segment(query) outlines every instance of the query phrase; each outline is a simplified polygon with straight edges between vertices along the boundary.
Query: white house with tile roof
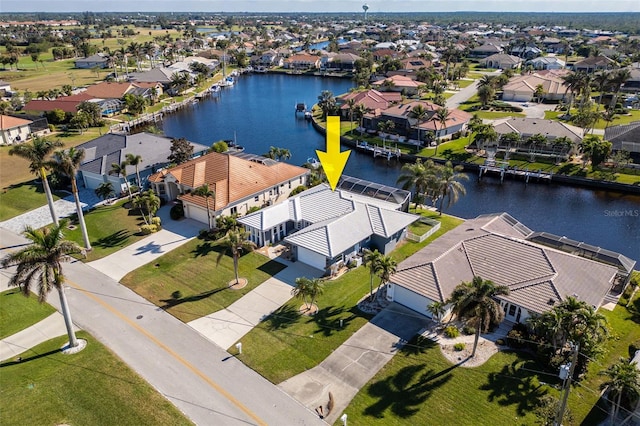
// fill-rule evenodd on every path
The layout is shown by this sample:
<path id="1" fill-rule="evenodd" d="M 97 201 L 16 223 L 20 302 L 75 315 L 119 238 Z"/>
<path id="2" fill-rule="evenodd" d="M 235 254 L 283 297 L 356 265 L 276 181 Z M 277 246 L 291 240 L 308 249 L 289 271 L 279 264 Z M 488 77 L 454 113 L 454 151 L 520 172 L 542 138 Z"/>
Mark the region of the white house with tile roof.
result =
<path id="1" fill-rule="evenodd" d="M 289 198 L 286 203 L 266 208 L 237 220 L 245 226 L 250 235 L 250 239 L 260 246 L 283 241 L 290 245 L 294 259 L 318 269 L 327 272 L 341 263 L 346 264 L 365 248 L 378 249 L 381 253 L 388 254 L 405 236 L 407 227 L 420 217 L 400 211 L 405 206 L 404 199 L 395 200 L 391 197 L 381 197 L 380 193 L 367 195 L 368 190 L 353 192 L 339 187 L 333 192 L 327 184 L 322 184 Z"/>
<path id="2" fill-rule="evenodd" d="M 387 298 L 427 316 L 432 316 L 426 308 L 433 302 L 446 302 L 457 285 L 463 282 L 469 282 L 476 276 L 510 288 L 510 295 L 497 297 L 505 312 L 505 319 L 512 322 L 522 322 L 535 313 L 541 313 L 572 296 L 598 308 L 614 285 L 619 274 L 619 268 L 608 262 L 600 262 L 565 251 L 535 242 L 529 237 L 538 235 L 506 213 L 479 216 L 465 222 L 400 263 L 387 288 Z"/>

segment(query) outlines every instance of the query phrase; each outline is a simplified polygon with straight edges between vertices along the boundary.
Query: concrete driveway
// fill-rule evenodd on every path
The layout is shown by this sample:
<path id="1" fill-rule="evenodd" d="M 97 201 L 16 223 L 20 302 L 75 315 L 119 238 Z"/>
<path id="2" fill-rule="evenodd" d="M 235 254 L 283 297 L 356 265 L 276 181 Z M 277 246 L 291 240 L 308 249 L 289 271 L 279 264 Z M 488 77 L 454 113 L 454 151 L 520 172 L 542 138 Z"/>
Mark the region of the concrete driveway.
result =
<path id="1" fill-rule="evenodd" d="M 335 405 L 330 414 L 324 418 L 330 424 L 334 423 L 356 394 L 396 353 L 403 345 L 430 322 L 428 318 L 397 304 L 392 303 L 356 332 L 319 365 L 281 383 L 279 387 L 292 396 L 309 409 L 314 410 L 321 405 L 327 413 L 326 405 L 329 399 L 329 391 L 333 396 Z"/>

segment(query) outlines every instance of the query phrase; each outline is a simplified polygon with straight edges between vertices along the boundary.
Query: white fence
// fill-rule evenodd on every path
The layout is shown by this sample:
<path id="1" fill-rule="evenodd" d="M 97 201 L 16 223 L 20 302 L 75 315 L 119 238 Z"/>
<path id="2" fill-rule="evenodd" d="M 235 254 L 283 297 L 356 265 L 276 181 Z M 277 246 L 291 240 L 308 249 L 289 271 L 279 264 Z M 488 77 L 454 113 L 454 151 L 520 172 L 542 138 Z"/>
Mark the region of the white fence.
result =
<path id="1" fill-rule="evenodd" d="M 442 223 L 436 220 L 422 217 L 419 221 L 433 227 L 425 233 L 421 235 L 416 235 L 409 231 L 408 230 L 406 239 L 416 242 L 420 243 L 422 242 L 440 229 Z"/>

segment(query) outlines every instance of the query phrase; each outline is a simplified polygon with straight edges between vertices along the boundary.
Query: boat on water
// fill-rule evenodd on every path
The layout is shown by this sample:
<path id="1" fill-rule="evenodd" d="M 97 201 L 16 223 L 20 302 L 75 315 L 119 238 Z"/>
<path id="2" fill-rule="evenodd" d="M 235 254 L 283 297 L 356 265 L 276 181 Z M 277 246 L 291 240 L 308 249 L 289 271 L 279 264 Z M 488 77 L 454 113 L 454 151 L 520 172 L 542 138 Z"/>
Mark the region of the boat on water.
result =
<path id="1" fill-rule="evenodd" d="M 309 157 L 308 159 L 307 157 L 306 164 L 307 164 L 311 167 L 309 168 L 315 169 L 319 168 L 321 166 L 321 162 L 317 160 L 317 159 L 313 157 Z"/>
<path id="2" fill-rule="evenodd" d="M 211 93 L 216 93 L 220 92 L 221 88 L 220 85 L 216 84 L 212 85 L 210 89 L 209 89 Z"/>
<path id="3" fill-rule="evenodd" d="M 230 87 L 234 85 L 235 84 L 235 80 L 234 77 L 230 76 L 228 76 L 223 80 L 225 86 Z"/>
<path id="4" fill-rule="evenodd" d="M 310 120 L 312 119 L 312 115 L 311 111 L 305 111 L 304 114 L 305 119 Z"/>

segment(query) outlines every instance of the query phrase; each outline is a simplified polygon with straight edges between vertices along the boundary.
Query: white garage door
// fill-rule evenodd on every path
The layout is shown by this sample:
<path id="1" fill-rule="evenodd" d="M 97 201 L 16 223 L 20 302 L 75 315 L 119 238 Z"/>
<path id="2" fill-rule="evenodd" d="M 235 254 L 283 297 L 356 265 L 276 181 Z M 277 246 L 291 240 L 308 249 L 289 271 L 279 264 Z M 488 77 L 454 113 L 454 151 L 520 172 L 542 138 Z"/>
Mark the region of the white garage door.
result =
<path id="1" fill-rule="evenodd" d="M 428 312 L 426 308 L 432 301 L 427 298 L 398 285 L 394 285 L 393 293 L 394 297 L 394 301 L 406 307 L 431 318 L 432 315 Z"/>
<path id="2" fill-rule="evenodd" d="M 301 247 L 297 247 L 297 260 L 308 265 L 323 271 L 325 270 L 326 260 L 325 256 Z"/>
<path id="3" fill-rule="evenodd" d="M 185 210 L 185 216 L 200 222 L 208 226 L 207 212 L 206 209 L 195 206 L 189 204 Z"/>

